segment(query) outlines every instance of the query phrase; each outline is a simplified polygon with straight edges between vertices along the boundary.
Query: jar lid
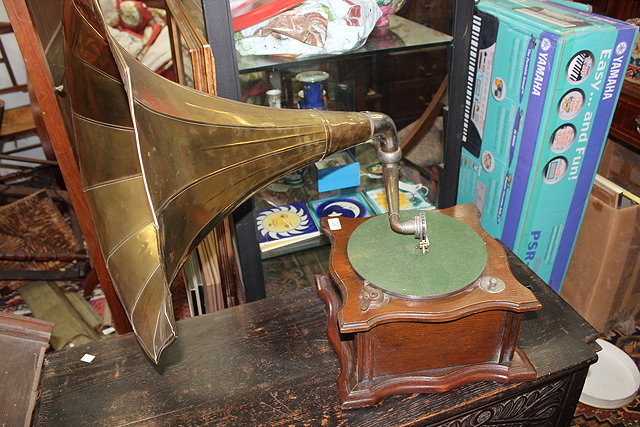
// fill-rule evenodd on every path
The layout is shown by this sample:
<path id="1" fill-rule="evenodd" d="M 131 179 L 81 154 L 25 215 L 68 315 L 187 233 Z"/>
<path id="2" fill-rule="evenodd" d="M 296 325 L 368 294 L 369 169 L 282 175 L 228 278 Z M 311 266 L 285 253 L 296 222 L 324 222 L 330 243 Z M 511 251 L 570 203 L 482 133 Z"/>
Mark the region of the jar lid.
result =
<path id="1" fill-rule="evenodd" d="M 601 346 L 602 350 L 598 352 L 598 361 L 589 368 L 586 380 L 579 401 L 585 404 L 599 408 L 610 409 L 623 407 L 634 400 L 640 386 L 640 372 L 631 357 L 618 347 L 601 338 L 595 341 Z"/>
<path id="2" fill-rule="evenodd" d="M 322 71 L 307 71 L 299 73 L 295 76 L 296 80 L 306 83 L 313 83 L 325 81 L 329 78 L 329 73 Z"/>

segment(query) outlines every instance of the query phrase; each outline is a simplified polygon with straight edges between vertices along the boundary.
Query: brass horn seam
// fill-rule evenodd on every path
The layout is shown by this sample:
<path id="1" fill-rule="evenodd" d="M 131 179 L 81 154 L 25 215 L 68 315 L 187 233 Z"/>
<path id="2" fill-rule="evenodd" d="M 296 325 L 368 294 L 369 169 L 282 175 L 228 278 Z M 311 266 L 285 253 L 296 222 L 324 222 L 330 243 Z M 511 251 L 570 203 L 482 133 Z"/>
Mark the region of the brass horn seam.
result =
<path id="1" fill-rule="evenodd" d="M 156 318 L 155 326 L 154 329 L 154 333 L 152 341 L 154 344 L 154 350 L 156 347 L 156 342 L 158 335 L 158 330 L 159 332 L 158 325 L 159 325 L 161 316 L 164 311 L 164 309 L 166 306 L 166 301 L 162 309 L 158 311 Z M 157 352 L 158 351 L 154 351 L 154 358 L 158 358 Z"/>
<path id="2" fill-rule="evenodd" d="M 164 295 L 163 293 L 165 303 L 163 306 L 161 311 L 159 311 L 156 321 L 153 343 L 157 350 L 158 351 L 154 353 L 154 357 L 159 357 L 159 354 L 166 345 L 167 341 L 172 342 L 175 332 L 172 323 L 167 314 L 167 306 L 171 301 L 171 296 L 166 285 L 164 288 Z M 155 345 L 159 330 L 158 326 L 160 322 L 161 317 L 165 317 L 167 319 L 167 323 L 171 326 L 171 334 L 165 340 L 161 342 L 159 346 Z"/>
<path id="3" fill-rule="evenodd" d="M 133 304 L 131 308 L 131 312 L 134 313 L 137 307 L 138 303 L 148 284 L 150 283 L 151 279 L 155 273 L 161 267 L 159 263 L 156 266 L 146 278 L 142 286 L 142 287 L 136 296 Z M 156 318 L 159 318 L 159 314 L 158 317 Z M 157 329 L 157 324 L 156 327 Z"/>
<path id="4" fill-rule="evenodd" d="M 325 146 L 324 151 L 321 158 L 318 160 L 321 160 L 325 158 L 329 150 L 329 148 L 331 137 L 331 130 L 327 120 L 322 113 L 319 113 L 319 117 L 321 118 L 321 122 L 324 129 L 325 137 Z"/>
<path id="5" fill-rule="evenodd" d="M 156 350 L 153 354 L 156 361 L 159 359 L 160 355 L 166 346 L 172 343 L 177 335 L 174 326 L 173 321 L 169 317 L 167 313 L 167 305 L 171 304 L 171 296 L 170 291 L 166 291 L 164 296 L 165 304 L 163 304 L 163 309 L 159 313 L 156 322 L 156 327 L 155 327 L 153 343 Z M 160 321 L 161 316 L 165 317 L 169 326 L 170 326 L 171 332 L 159 345 L 156 345 L 156 338 L 159 331 L 158 325 Z M 165 291 L 168 289 L 165 285 Z M 165 283 L 166 286 L 166 280 Z"/>
<path id="6" fill-rule="evenodd" d="M 209 147 L 201 150 L 202 151 L 210 151 L 228 148 L 233 148 L 237 146 L 241 146 L 254 144 L 258 143 L 275 141 L 282 140 L 297 139 L 301 136 L 311 136 L 317 132 L 308 132 L 310 133 L 292 135 L 280 136 L 275 137 L 256 140 L 246 141 L 239 141 L 232 144 L 226 144 L 218 146 L 213 147 Z M 287 148 L 298 147 L 305 144 L 313 143 L 315 141 L 307 141 L 296 145 L 287 147 Z"/>
<path id="7" fill-rule="evenodd" d="M 152 221 L 148 221 L 142 226 L 132 232 L 115 245 L 113 247 L 111 251 L 107 255 L 105 259 L 107 265 L 108 265 L 112 256 L 127 242 L 150 224 L 154 224 Z"/>
<path id="8" fill-rule="evenodd" d="M 107 36 L 109 39 L 109 45 L 112 51 L 114 59 L 122 77 L 122 82 L 126 95 L 127 103 L 130 113 L 134 131 L 134 136 L 137 155 L 142 175 L 144 190 L 148 205 L 150 207 L 154 226 L 159 229 L 158 219 L 153 208 L 153 201 L 149 187 L 142 154 L 138 128 L 138 123 L 135 108 L 135 100 L 133 94 L 133 87 L 131 69 L 125 58 L 125 54 L 131 56 L 115 39 L 113 35 L 107 31 Z M 107 27 L 105 19 L 101 14 L 103 24 Z M 94 1 L 94 7 L 98 4 Z"/>
<path id="9" fill-rule="evenodd" d="M 88 62 L 78 55 L 76 51 L 72 48 L 70 52 L 72 56 L 72 61 L 76 60 L 83 66 L 88 68 L 92 71 L 94 71 L 98 74 L 105 77 L 110 80 L 119 85 L 122 85 L 122 81 L 116 78 L 112 75 L 108 73 Z"/>
<path id="10" fill-rule="evenodd" d="M 241 162 L 237 162 L 234 164 L 228 165 L 215 171 L 209 173 L 183 187 L 178 190 L 159 206 L 155 211 L 155 215 L 159 216 L 164 209 L 178 197 L 191 188 L 216 175 L 218 175 L 226 171 L 264 159 L 296 149 L 300 145 L 287 147 L 286 148 L 271 152 L 266 155 L 258 157 L 254 157 L 248 160 L 246 159 Z"/>
<path id="11" fill-rule="evenodd" d="M 77 11 L 76 16 L 80 18 L 88 27 L 92 29 L 99 38 L 107 43 L 107 41 L 103 36 L 101 32 L 96 29 L 92 23 L 92 22 L 87 19 L 86 18 L 84 14 L 78 7 L 74 2 L 73 4 L 73 8 Z M 94 15 L 96 12 L 96 4 L 93 4 L 93 9 Z M 98 10 L 97 16 L 102 16 L 101 10 Z"/>
<path id="12" fill-rule="evenodd" d="M 155 115 L 161 116 L 169 119 L 196 126 L 211 127 L 234 129 L 244 129 L 261 130 L 265 132 L 269 132 L 282 129 L 290 129 L 292 125 L 277 125 L 271 126 L 249 125 L 244 124 L 240 125 L 223 124 L 219 123 L 204 122 L 187 119 L 154 109 L 151 108 L 138 98 L 133 96 L 133 100 L 136 105 Z M 299 129 L 318 127 L 318 123 L 298 124 L 295 127 Z M 225 114 L 223 113 L 225 112 L 211 109 L 206 110 L 217 115 Z M 320 115 L 323 128 L 326 130 L 326 126 L 324 117 Z"/>
<path id="13" fill-rule="evenodd" d="M 138 174 L 134 175 L 130 175 L 112 180 L 106 181 L 83 188 L 85 192 L 88 192 L 104 187 L 117 184 L 128 181 L 134 180 L 140 178 L 142 178 L 142 174 Z"/>
<path id="14" fill-rule="evenodd" d="M 104 128 L 116 129 L 125 131 L 134 132 L 134 128 L 132 127 L 116 125 L 103 122 L 90 118 L 80 114 L 73 110 L 73 116 L 78 119 L 93 124 L 100 126 Z"/>

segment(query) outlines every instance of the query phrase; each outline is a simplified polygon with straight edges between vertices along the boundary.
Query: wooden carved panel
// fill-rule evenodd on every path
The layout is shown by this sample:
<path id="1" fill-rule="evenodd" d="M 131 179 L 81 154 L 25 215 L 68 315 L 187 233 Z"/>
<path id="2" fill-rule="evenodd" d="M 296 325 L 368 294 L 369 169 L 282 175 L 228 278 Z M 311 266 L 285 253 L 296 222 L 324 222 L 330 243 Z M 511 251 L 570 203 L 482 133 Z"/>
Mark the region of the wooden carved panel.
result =
<path id="1" fill-rule="evenodd" d="M 561 380 L 546 384 L 536 389 L 509 399 L 504 400 L 463 415 L 453 420 L 449 420 L 437 425 L 441 427 L 455 427 L 488 426 L 549 426 L 554 425 L 563 406 L 566 394 L 571 382 L 570 376 Z"/>

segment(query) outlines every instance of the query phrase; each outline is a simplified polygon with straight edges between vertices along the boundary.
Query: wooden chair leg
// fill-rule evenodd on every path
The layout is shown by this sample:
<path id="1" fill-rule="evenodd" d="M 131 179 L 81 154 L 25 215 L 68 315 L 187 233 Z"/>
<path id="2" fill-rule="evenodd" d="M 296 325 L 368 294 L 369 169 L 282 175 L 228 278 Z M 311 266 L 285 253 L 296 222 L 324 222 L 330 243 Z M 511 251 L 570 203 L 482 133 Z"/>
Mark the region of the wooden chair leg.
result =
<path id="1" fill-rule="evenodd" d="M 90 296 L 92 294 L 99 282 L 99 280 L 95 270 L 91 269 L 87 275 L 84 280 L 83 287 L 83 296 L 86 297 Z"/>
<path id="2" fill-rule="evenodd" d="M 400 141 L 400 147 L 405 154 L 412 150 L 420 139 L 431 129 L 444 104 L 447 91 L 448 81 L 448 77 L 446 75 L 433 97 L 431 101 L 421 116 L 417 121 L 414 127 L 402 141 Z"/>

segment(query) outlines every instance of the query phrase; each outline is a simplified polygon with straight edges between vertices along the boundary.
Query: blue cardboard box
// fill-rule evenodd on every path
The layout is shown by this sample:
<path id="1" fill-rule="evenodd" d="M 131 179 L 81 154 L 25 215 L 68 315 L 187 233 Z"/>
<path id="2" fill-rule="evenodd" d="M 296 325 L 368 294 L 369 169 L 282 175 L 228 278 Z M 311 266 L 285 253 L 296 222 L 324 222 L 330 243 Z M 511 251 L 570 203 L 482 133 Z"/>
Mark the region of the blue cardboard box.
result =
<path id="1" fill-rule="evenodd" d="M 344 151 L 332 155 L 316 163 L 318 189 L 319 193 L 353 187 L 360 186 L 360 165 L 348 151 Z"/>
<path id="2" fill-rule="evenodd" d="M 571 7 L 565 2 L 522 0 L 480 0 L 472 27 L 472 42 L 465 118 L 462 134 L 463 145 L 457 203 L 475 203 L 482 214 L 481 223 L 490 235 L 501 240 L 555 290 L 559 291 L 568 265 L 609 128 L 637 31 L 633 25 Z"/>

